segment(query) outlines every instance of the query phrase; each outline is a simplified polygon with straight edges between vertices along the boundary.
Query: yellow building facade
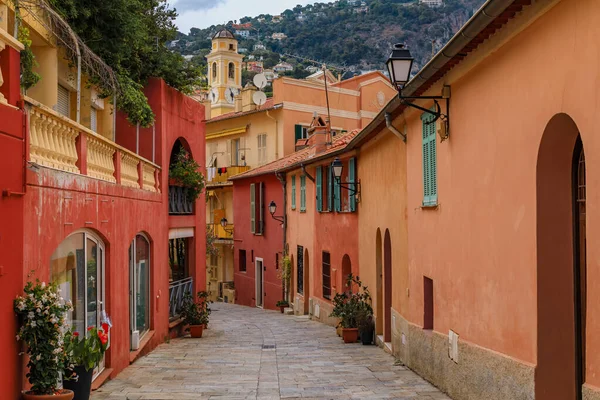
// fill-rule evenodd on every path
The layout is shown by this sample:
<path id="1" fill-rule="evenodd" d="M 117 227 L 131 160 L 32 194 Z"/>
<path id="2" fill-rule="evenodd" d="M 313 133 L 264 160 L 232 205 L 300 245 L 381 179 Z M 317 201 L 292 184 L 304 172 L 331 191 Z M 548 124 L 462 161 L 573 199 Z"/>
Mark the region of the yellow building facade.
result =
<path id="1" fill-rule="evenodd" d="M 224 29 L 216 33 L 212 40 L 212 45 L 211 52 L 207 56 L 208 69 L 207 73 L 210 90 L 208 96 L 211 103 L 211 117 L 213 117 L 234 111 L 234 102 L 241 89 L 241 85 L 242 73 L 241 68 L 243 56 L 238 53 L 238 42 L 230 31 Z"/>

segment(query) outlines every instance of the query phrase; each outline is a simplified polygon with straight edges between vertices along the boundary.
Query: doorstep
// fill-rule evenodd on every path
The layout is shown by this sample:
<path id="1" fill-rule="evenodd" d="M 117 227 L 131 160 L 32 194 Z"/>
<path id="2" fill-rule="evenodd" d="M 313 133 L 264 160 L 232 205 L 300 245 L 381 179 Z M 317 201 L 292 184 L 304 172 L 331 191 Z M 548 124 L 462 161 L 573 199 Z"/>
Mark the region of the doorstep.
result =
<path id="1" fill-rule="evenodd" d="M 130 351 L 130 355 L 129 358 L 130 364 L 134 362 L 141 354 L 144 349 L 148 344 L 155 333 L 155 331 L 148 331 L 141 340 L 140 345 L 138 349 L 133 351 Z"/>
<path id="2" fill-rule="evenodd" d="M 113 372 L 113 368 L 105 368 L 92 383 L 91 390 L 94 391 L 101 387 L 110 377 L 111 373 Z"/>
<path id="3" fill-rule="evenodd" d="M 383 335 L 377 335 L 376 338 L 376 344 L 381 347 L 387 352 L 391 354 L 393 354 L 392 349 L 392 343 L 390 342 L 384 342 L 384 338 Z"/>

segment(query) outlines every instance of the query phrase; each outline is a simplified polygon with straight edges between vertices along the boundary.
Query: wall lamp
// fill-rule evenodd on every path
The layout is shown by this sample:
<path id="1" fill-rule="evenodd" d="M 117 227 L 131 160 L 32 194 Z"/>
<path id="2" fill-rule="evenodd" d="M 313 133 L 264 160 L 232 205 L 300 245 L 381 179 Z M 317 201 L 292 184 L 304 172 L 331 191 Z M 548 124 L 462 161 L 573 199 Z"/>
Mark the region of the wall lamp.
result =
<path id="1" fill-rule="evenodd" d="M 343 164 L 339 158 L 335 158 L 331 165 L 333 172 L 334 177 L 336 181 L 340 187 L 349 190 L 350 194 L 359 197 L 360 195 L 361 187 L 360 180 L 357 182 L 342 182 L 341 178 L 343 170 Z M 351 184 L 353 186 L 347 186 Z"/>
<path id="2" fill-rule="evenodd" d="M 386 63 L 388 70 L 391 84 L 397 89 L 401 101 L 404 105 L 418 109 L 434 116 L 432 120 L 425 122 L 426 125 L 433 124 L 440 118 L 442 121 L 441 128 L 439 132 L 442 141 L 448 138 L 450 127 L 450 95 L 451 93 L 449 85 L 444 85 L 441 96 L 402 96 L 402 90 L 408 81 L 409 81 L 414 59 L 404 44 L 396 44 L 393 49 Z M 415 104 L 410 100 L 417 100 L 424 99 L 434 100 L 435 110 L 425 108 Z M 438 100 L 446 99 L 446 113 L 441 113 L 441 107 Z"/>
<path id="3" fill-rule="evenodd" d="M 226 218 L 222 218 L 220 221 L 220 223 L 223 229 L 224 229 L 226 233 L 232 235 L 234 231 L 233 229 L 227 229 L 228 224 L 228 220 Z"/>
<path id="4" fill-rule="evenodd" d="M 271 201 L 269 205 L 269 211 L 273 219 L 283 224 L 284 222 L 284 220 L 283 216 L 276 216 L 274 215 L 276 211 L 277 207 L 276 203 L 273 201 Z"/>

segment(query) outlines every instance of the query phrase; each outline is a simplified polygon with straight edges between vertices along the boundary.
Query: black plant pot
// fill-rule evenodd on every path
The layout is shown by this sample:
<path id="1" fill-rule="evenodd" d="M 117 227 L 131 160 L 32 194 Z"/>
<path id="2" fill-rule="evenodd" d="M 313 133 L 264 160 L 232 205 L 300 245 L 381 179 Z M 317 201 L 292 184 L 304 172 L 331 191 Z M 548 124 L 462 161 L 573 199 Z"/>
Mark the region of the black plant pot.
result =
<path id="1" fill-rule="evenodd" d="M 76 380 L 63 380 L 63 388 L 71 390 L 74 392 L 74 396 L 73 400 L 89 400 L 91 391 L 91 387 L 93 374 L 93 370 L 86 371 L 86 369 L 82 366 L 77 366 L 73 369 L 79 378 Z"/>
<path id="2" fill-rule="evenodd" d="M 368 327 L 362 328 L 359 333 L 360 333 L 360 338 L 363 345 L 371 345 L 373 342 L 374 329 L 373 325 Z"/>

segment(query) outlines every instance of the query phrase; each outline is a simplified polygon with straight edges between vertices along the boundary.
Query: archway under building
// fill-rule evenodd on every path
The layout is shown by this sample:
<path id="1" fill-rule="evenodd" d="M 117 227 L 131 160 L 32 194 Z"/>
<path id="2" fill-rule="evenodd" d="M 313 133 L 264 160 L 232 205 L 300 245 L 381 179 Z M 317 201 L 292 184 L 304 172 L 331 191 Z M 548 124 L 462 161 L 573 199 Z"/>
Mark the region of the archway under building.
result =
<path id="1" fill-rule="evenodd" d="M 582 400 L 582 386 L 585 381 L 586 269 L 586 230 L 585 209 L 586 191 L 585 158 L 582 141 L 577 126 L 570 116 L 561 113 L 554 116 L 545 128 L 539 148 L 536 176 L 537 230 L 537 364 L 535 372 L 535 399 Z"/>
<path id="2" fill-rule="evenodd" d="M 375 312 L 376 320 L 376 335 L 383 335 L 384 316 L 383 315 L 383 290 L 382 249 L 382 238 L 380 229 L 378 227 L 376 234 L 376 280 L 376 297 L 375 302 L 376 308 Z"/>

